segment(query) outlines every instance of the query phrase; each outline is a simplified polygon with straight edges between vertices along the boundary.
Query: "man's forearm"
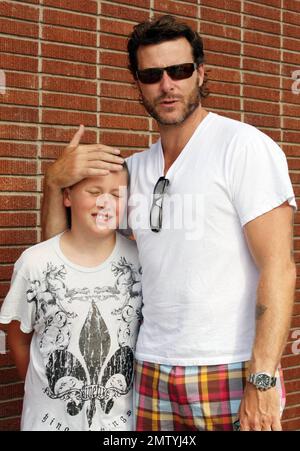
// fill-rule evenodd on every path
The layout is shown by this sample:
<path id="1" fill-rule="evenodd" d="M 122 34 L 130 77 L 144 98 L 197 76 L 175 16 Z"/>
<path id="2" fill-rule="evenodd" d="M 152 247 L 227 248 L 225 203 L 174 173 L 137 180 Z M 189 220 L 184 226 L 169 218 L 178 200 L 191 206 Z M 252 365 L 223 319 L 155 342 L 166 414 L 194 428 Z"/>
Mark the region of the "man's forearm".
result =
<path id="1" fill-rule="evenodd" d="M 265 371 L 269 372 L 273 375 L 279 364 L 286 342 L 289 330 L 293 306 L 296 275 L 295 265 L 292 261 L 291 264 L 285 267 L 279 266 L 266 268 L 262 270 L 258 287 L 258 296 L 256 310 L 256 330 L 255 339 L 249 371 L 253 373 L 261 371 Z"/>
<path id="2" fill-rule="evenodd" d="M 63 196 L 61 188 L 53 184 L 48 176 L 46 175 L 44 183 L 44 193 L 43 198 L 41 215 L 42 231 L 42 239 L 45 240 L 49 239 L 59 233 L 64 231 L 67 227 L 67 221 L 66 210 L 63 204 Z"/>

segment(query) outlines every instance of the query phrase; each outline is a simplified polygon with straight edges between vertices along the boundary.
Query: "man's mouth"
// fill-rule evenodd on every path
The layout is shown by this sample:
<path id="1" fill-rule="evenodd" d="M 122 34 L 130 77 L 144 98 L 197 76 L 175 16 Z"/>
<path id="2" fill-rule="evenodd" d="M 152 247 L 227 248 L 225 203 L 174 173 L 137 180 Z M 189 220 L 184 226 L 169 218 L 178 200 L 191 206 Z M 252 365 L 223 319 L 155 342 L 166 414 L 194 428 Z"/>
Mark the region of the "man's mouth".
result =
<path id="1" fill-rule="evenodd" d="M 166 106 L 174 106 L 178 101 L 178 99 L 166 99 L 162 101 L 161 100 L 160 104 Z"/>

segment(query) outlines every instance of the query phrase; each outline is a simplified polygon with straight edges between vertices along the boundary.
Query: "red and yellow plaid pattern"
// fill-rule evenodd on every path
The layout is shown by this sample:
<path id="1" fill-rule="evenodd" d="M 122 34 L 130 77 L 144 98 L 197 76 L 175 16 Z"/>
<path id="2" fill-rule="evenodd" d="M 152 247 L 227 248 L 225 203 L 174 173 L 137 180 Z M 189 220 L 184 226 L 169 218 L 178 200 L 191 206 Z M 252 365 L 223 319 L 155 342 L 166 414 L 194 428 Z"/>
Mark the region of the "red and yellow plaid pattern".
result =
<path id="1" fill-rule="evenodd" d="M 247 362 L 213 366 L 170 366 L 136 361 L 135 393 L 135 417 L 137 431 L 185 431 L 189 430 L 216 431 L 233 431 L 233 424 L 237 416 L 247 377 Z M 279 375 L 277 387 L 280 393 L 281 405 L 284 406 L 285 400 L 285 395 L 281 369 Z"/>

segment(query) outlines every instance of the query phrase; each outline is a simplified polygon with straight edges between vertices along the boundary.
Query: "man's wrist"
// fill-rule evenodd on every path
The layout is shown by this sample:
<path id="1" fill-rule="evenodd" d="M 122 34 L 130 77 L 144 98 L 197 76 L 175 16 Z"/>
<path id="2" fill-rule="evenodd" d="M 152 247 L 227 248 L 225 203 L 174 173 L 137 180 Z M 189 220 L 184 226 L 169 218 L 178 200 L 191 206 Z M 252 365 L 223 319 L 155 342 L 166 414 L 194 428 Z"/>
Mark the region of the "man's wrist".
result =
<path id="1" fill-rule="evenodd" d="M 48 168 L 45 174 L 44 182 L 47 188 L 51 189 L 51 191 L 54 191 L 61 192 L 62 188 L 59 184 L 57 179 L 53 170 L 53 168 L 52 166 Z"/>
<path id="2" fill-rule="evenodd" d="M 273 360 L 265 359 L 256 359 L 252 358 L 248 366 L 248 375 L 251 373 L 255 373 L 264 372 L 268 373 L 274 376 L 277 370 L 278 366 L 278 362 L 277 361 L 275 364 Z"/>

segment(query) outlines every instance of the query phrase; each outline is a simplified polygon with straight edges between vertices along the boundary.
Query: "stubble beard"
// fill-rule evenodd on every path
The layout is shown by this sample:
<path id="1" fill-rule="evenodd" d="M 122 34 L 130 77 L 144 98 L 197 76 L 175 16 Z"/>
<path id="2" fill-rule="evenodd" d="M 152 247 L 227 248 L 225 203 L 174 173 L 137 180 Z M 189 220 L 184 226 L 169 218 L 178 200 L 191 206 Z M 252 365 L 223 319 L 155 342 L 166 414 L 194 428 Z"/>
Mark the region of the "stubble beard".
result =
<path id="1" fill-rule="evenodd" d="M 186 121 L 187 118 L 190 117 L 193 112 L 198 108 L 201 103 L 201 97 L 198 83 L 198 79 L 197 82 L 185 103 L 184 108 L 181 115 L 175 119 L 167 119 L 163 117 L 157 110 L 155 105 L 153 102 L 149 102 L 141 93 L 141 99 L 144 106 L 147 112 L 161 125 L 179 125 Z M 159 98 L 158 101 L 162 101 L 165 98 L 170 98 L 170 96 L 166 95 Z"/>

